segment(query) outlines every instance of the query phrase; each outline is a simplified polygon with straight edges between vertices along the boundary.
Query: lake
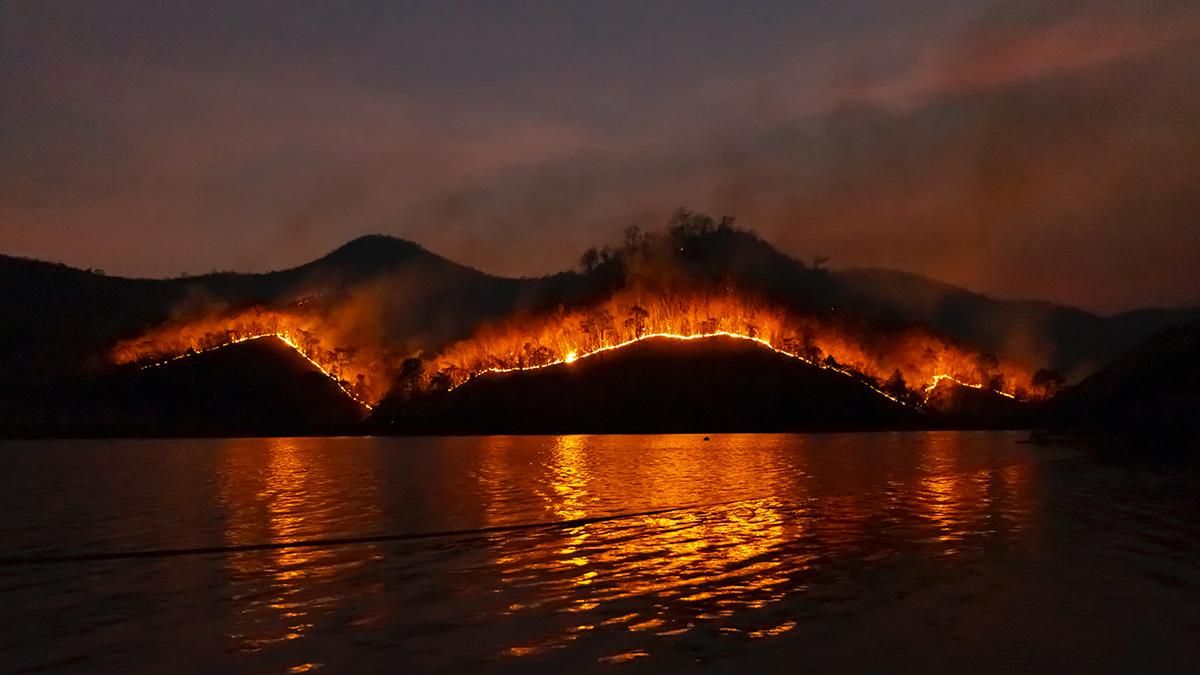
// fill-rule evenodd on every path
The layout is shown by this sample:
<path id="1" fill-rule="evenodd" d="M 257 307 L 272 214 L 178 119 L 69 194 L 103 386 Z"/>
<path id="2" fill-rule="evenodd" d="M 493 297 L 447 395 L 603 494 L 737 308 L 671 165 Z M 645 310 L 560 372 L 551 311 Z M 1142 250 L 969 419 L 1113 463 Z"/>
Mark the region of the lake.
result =
<path id="1" fill-rule="evenodd" d="M 322 672 L 661 672 L 668 669 L 707 672 L 1200 672 L 1200 479 L 1194 470 L 1106 462 L 1078 449 L 1020 444 L 1022 434 L 937 432 L 809 435 L 616 436 L 432 438 L 297 438 L 194 440 L 14 441 L 0 443 L 0 532 L 7 564 L 0 567 L 0 671 L 9 672 Z"/>

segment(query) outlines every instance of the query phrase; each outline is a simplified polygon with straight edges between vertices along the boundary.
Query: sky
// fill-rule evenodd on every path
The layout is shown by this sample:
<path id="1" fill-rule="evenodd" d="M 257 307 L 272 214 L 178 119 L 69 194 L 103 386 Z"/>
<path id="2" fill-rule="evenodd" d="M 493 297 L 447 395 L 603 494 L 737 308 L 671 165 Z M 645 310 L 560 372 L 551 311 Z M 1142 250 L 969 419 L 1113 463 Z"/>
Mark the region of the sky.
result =
<path id="1" fill-rule="evenodd" d="M 0 4 L 0 251 L 128 276 L 170 276 L 214 270 L 264 271 L 298 265 L 365 233 L 384 233 L 413 240 L 446 257 L 498 275 L 539 275 L 572 267 L 587 246 L 614 241 L 628 224 L 656 228 L 678 207 L 731 216 L 796 257 L 829 256 L 834 267 L 885 267 L 917 273 L 1000 297 L 1048 299 L 1100 312 L 1200 303 L 1200 4 L 1190 0 L 842 0 L 594 2 L 222 1 L 12 0 Z"/>

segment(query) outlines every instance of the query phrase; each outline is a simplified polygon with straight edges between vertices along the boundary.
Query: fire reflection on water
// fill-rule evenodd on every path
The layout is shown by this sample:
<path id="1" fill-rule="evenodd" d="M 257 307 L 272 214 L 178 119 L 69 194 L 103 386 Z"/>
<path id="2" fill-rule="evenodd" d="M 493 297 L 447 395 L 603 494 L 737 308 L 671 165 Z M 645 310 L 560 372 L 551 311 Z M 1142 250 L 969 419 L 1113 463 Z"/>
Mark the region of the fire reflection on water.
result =
<path id="1" fill-rule="evenodd" d="M 845 605 L 870 596 L 845 586 L 889 578 L 906 554 L 937 561 L 950 574 L 989 544 L 1018 542 L 1031 517 L 1034 464 L 1013 457 L 1012 439 L 972 440 L 969 434 L 867 434 L 818 437 L 747 435 L 718 436 L 708 444 L 687 436 L 585 436 L 431 439 L 422 450 L 401 455 L 324 451 L 317 439 L 230 441 L 221 457 L 218 486 L 228 545 L 343 537 L 348 534 L 524 525 L 618 516 L 597 522 L 348 547 L 291 548 L 229 554 L 225 559 L 234 610 L 225 632 L 239 652 L 296 656 L 297 667 L 329 660 L 312 648 L 332 625 L 364 631 L 385 625 L 394 643 L 441 664 L 428 648 L 441 626 L 474 633 L 472 648 L 493 658 L 543 657 L 563 650 L 606 663 L 653 656 L 673 648 L 782 639 L 821 615 L 855 610 Z M 388 474 L 386 462 L 400 462 L 405 471 Z"/>
<path id="2" fill-rule="evenodd" d="M 307 439 L 231 440 L 222 450 L 219 491 L 225 511 L 226 543 L 231 546 L 335 537 L 379 520 L 379 510 L 372 509 L 374 484 L 344 485 L 338 481 L 347 474 L 327 465 L 342 460 L 336 453 L 324 452 Z M 375 546 L 366 546 L 353 551 L 320 547 L 295 547 L 230 554 L 226 559 L 236 613 L 229 623 L 229 636 L 239 650 L 256 651 L 305 637 L 313 631 L 316 618 L 342 608 L 345 578 L 378 557 Z M 321 665 L 305 661 L 294 666 L 301 669 Z M 348 490 L 355 490 L 353 502 L 344 498 Z"/>
<path id="3" fill-rule="evenodd" d="M 922 507 L 919 514 L 933 529 L 933 537 L 944 546 L 944 553 L 950 555 L 957 553 L 964 538 L 974 533 L 1005 531 L 1016 534 L 1023 526 L 1023 519 L 1012 516 L 1014 506 L 1017 514 L 1027 514 L 1032 493 L 1028 465 L 991 466 L 976 471 L 960 465 L 963 460 L 961 450 L 954 443 L 936 435 L 929 435 L 921 445 L 918 465 L 924 474 L 917 487 L 917 498 Z"/>
<path id="4" fill-rule="evenodd" d="M 680 448 L 680 437 L 643 437 L 627 448 L 618 473 L 610 470 L 612 448 L 603 446 L 604 461 L 590 451 L 612 442 L 601 437 L 563 436 L 544 450 L 547 473 L 539 493 L 545 514 L 563 521 L 605 512 L 604 505 L 629 504 L 696 507 L 652 515 L 642 515 L 535 534 L 492 538 L 501 592 L 511 599 L 502 615 L 513 622 L 529 616 L 553 616 L 541 638 L 509 647 L 504 654 L 523 657 L 562 648 L 597 630 L 624 629 L 633 641 L 621 645 L 632 654 L 662 639 L 683 639 L 692 632 L 755 639 L 778 637 L 797 627 L 798 617 L 779 608 L 786 598 L 801 599 L 814 581 L 843 574 L 847 561 L 885 560 L 893 551 L 880 550 L 880 540 L 895 535 L 936 548 L 943 554 L 960 553 L 981 537 L 1017 535 L 1029 508 L 1029 465 L 979 466 L 963 459 L 954 438 L 926 436 L 900 456 L 885 457 L 887 481 L 879 482 L 879 466 L 870 468 L 866 482 L 856 475 L 855 463 L 872 460 L 862 455 L 782 453 L 762 436 L 729 436 L 705 448 Z M 485 455 L 490 480 L 522 481 L 527 466 L 500 452 Z"/>

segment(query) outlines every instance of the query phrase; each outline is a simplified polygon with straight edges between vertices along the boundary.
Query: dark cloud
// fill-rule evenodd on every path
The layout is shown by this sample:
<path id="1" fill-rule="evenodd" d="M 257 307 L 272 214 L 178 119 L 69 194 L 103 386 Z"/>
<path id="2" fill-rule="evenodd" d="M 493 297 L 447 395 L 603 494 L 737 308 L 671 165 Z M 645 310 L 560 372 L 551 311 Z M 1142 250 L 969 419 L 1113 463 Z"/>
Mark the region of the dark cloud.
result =
<path id="1" fill-rule="evenodd" d="M 654 225 L 679 205 L 735 215 L 795 255 L 831 254 L 840 264 L 898 267 L 1001 295 L 1049 298 L 1103 310 L 1200 301 L 1200 165 L 1200 12 L 1191 3 L 1090 0 L 892 3 L 862 3 L 619 3 L 601 8 L 589 3 L 359 3 L 351 10 L 324 3 L 8 3 L 0 16 L 0 250 L 132 274 L 163 275 L 214 268 L 263 269 L 299 263 L 365 232 L 392 232 L 487 271 L 537 275 L 570 265 L 584 247 L 615 236 L 627 223 Z"/>

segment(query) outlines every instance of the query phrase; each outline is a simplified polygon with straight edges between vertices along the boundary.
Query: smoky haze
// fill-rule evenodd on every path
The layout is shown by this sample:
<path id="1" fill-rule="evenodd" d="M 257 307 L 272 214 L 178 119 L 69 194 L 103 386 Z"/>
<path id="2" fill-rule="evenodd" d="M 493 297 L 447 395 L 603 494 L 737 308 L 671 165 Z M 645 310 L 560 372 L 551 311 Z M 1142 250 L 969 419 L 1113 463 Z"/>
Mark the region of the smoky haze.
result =
<path id="1" fill-rule="evenodd" d="M 831 256 L 837 266 L 898 268 L 1003 297 L 1045 298 L 1107 313 L 1137 306 L 1192 304 L 1200 296 L 1200 8 L 1189 2 L 1117 2 L 1113 0 L 902 2 L 868 2 L 642 3 L 436 3 L 418 7 L 383 1 L 339 9 L 324 3 L 5 3 L 0 12 L 0 171 L 0 251 L 140 277 L 218 270 L 261 271 L 296 265 L 369 231 L 405 237 L 459 262 L 499 275 L 539 275 L 571 267 L 586 247 L 614 239 L 626 225 L 657 226 L 678 206 L 733 216 L 796 257 Z"/>

